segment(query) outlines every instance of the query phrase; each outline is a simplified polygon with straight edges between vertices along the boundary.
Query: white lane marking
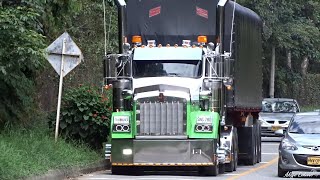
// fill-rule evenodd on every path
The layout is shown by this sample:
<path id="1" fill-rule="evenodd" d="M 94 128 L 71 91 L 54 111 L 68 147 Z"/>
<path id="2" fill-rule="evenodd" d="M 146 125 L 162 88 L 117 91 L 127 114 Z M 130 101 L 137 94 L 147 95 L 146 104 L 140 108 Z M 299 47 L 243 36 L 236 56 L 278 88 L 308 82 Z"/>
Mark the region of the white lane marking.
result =
<path id="1" fill-rule="evenodd" d="M 237 176 L 241 174 L 239 174 L 222 174 L 225 176 Z"/>
<path id="2" fill-rule="evenodd" d="M 87 178 L 81 178 L 77 180 L 79 180 L 83 179 L 88 180 L 113 180 L 118 178 L 109 178 L 103 177 L 105 178 L 101 177 L 102 178 L 96 177 L 97 178 L 93 177 L 91 178 L 85 177 Z"/>
<path id="3" fill-rule="evenodd" d="M 278 155 L 278 153 L 262 153 L 260 154 L 267 155 Z"/>
<path id="4" fill-rule="evenodd" d="M 269 162 L 258 162 L 261 164 L 267 164 Z"/>

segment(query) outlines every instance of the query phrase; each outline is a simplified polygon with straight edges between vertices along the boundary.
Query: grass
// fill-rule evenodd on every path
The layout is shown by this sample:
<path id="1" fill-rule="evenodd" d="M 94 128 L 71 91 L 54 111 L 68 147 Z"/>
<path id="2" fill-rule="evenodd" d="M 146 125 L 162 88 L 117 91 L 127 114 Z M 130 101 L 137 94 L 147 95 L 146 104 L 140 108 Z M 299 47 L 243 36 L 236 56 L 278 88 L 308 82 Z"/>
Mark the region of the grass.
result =
<path id="1" fill-rule="evenodd" d="M 54 142 L 54 135 L 45 128 L 39 127 L 29 129 L 25 129 L 21 128 L 17 130 L 7 130 L 3 132 L 0 131 L 0 180 L 12 179 L 16 179 L 30 176 L 43 174 L 52 169 L 59 169 L 68 167 L 81 166 L 87 165 L 91 163 L 103 160 L 103 155 L 91 150 L 86 146 L 80 143 L 68 143 L 63 139 L 59 139 L 57 143 Z"/>
<path id="2" fill-rule="evenodd" d="M 305 112 L 314 111 L 318 109 L 320 109 L 320 106 L 302 106 L 304 107 L 299 107 L 301 108 L 301 112 Z"/>

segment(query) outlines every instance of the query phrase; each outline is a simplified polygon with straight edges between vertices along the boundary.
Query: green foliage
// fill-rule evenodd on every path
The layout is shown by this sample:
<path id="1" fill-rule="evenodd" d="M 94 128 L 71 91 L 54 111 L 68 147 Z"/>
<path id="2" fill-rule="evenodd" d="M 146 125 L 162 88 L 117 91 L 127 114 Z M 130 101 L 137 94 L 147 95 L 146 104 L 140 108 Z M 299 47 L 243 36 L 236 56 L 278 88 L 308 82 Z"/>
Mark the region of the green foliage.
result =
<path id="1" fill-rule="evenodd" d="M 62 169 L 70 167 L 86 166 L 92 163 L 98 162 L 102 159 L 102 155 L 95 152 L 82 143 L 76 142 L 66 143 L 65 139 L 61 139 L 55 144 L 53 136 L 51 136 L 46 127 L 42 126 L 43 123 L 38 123 L 42 125 L 28 129 L 15 128 L 11 130 L 7 130 L 0 133 L 0 153 L 1 151 L 0 160 L 0 180 L 6 180 L 19 179 L 34 175 L 38 175 L 43 174 L 53 169 Z M 43 118 L 42 121 L 46 121 Z"/>
<path id="2" fill-rule="evenodd" d="M 67 138 L 75 140 L 82 140 L 88 144 L 92 147 L 96 149 L 102 148 L 102 143 L 107 141 L 109 133 L 110 120 L 112 108 L 111 109 L 110 91 L 106 91 L 101 95 L 101 89 L 94 86 L 80 86 L 79 88 L 75 88 L 67 90 L 62 100 L 61 117 L 59 126 L 61 134 Z M 51 127 L 55 127 L 55 117 L 50 122 Z"/>
<path id="3" fill-rule="evenodd" d="M 8 125 L 13 124 L 19 121 L 26 124 L 33 114 L 34 103 L 33 99 L 34 93 L 34 78 L 39 69 L 43 68 L 43 63 L 45 59 L 43 48 L 45 47 L 44 41 L 44 37 L 38 33 L 39 25 L 37 19 L 40 15 L 35 10 L 30 7 L 12 6 L 6 7 L 0 6 L 0 93 L 0 127 L 6 124 Z"/>

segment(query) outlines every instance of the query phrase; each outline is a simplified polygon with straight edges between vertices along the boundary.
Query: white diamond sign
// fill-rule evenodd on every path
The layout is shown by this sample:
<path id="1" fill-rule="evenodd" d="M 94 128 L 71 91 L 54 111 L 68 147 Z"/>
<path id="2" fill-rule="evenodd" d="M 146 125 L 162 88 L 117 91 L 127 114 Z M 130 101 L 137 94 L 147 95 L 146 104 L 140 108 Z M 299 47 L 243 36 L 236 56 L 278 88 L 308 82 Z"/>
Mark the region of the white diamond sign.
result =
<path id="1" fill-rule="evenodd" d="M 62 54 L 64 56 L 63 65 L 63 76 L 67 75 L 70 71 L 76 67 L 82 61 L 83 57 L 82 53 L 78 46 L 75 43 L 67 32 L 65 32 L 58 38 L 49 46 L 48 46 L 46 50 L 48 54 L 47 58 L 49 62 L 60 76 L 62 58 Z M 65 46 L 64 48 L 65 52 L 63 52 L 63 46 L 65 40 Z"/>
<path id="2" fill-rule="evenodd" d="M 83 58 L 82 52 L 81 51 L 71 38 L 69 34 L 65 32 L 50 45 L 46 50 L 48 52 L 48 56 L 47 58 L 49 62 L 60 76 L 59 86 L 58 99 L 57 111 L 56 120 L 55 140 L 57 143 L 59 125 L 61 100 L 62 95 L 63 77 L 67 74 L 79 64 Z"/>

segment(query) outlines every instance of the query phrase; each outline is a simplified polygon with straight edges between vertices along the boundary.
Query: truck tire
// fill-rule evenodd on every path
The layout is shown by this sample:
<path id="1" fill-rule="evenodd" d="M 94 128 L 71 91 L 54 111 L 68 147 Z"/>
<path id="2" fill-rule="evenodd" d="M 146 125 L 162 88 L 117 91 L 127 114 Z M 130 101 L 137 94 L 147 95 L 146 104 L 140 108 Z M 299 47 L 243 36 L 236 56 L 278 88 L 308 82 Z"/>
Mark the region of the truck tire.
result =
<path id="1" fill-rule="evenodd" d="M 227 172 L 237 171 L 235 170 L 237 169 L 238 157 L 237 150 L 238 146 L 237 141 L 238 137 L 237 136 L 237 131 L 235 127 L 234 130 L 233 134 L 234 134 L 232 142 L 232 150 L 231 148 L 232 154 L 232 159 L 230 163 L 225 164 L 226 173 Z"/>
<path id="2" fill-rule="evenodd" d="M 257 145 L 256 138 L 257 140 L 256 136 L 257 138 L 256 129 L 256 124 L 252 125 L 254 126 L 252 130 L 253 132 L 252 140 L 252 144 L 251 149 L 249 153 L 251 153 L 251 154 L 247 160 L 246 164 L 248 165 L 252 165 L 256 164 L 257 160 Z"/>
<path id="3" fill-rule="evenodd" d="M 257 128 L 256 132 L 257 136 L 256 140 L 257 138 L 257 163 L 260 163 L 261 161 L 261 125 L 258 123 L 256 127 Z"/>
<path id="4" fill-rule="evenodd" d="M 225 172 L 225 164 L 219 164 L 219 174 L 224 174 Z"/>
<path id="5" fill-rule="evenodd" d="M 234 163 L 234 167 L 233 171 L 236 171 L 237 170 L 238 162 L 238 137 L 237 128 L 234 128 L 235 132 L 235 144 L 234 148 L 235 146 L 234 151 L 234 155 L 235 159 Z"/>

